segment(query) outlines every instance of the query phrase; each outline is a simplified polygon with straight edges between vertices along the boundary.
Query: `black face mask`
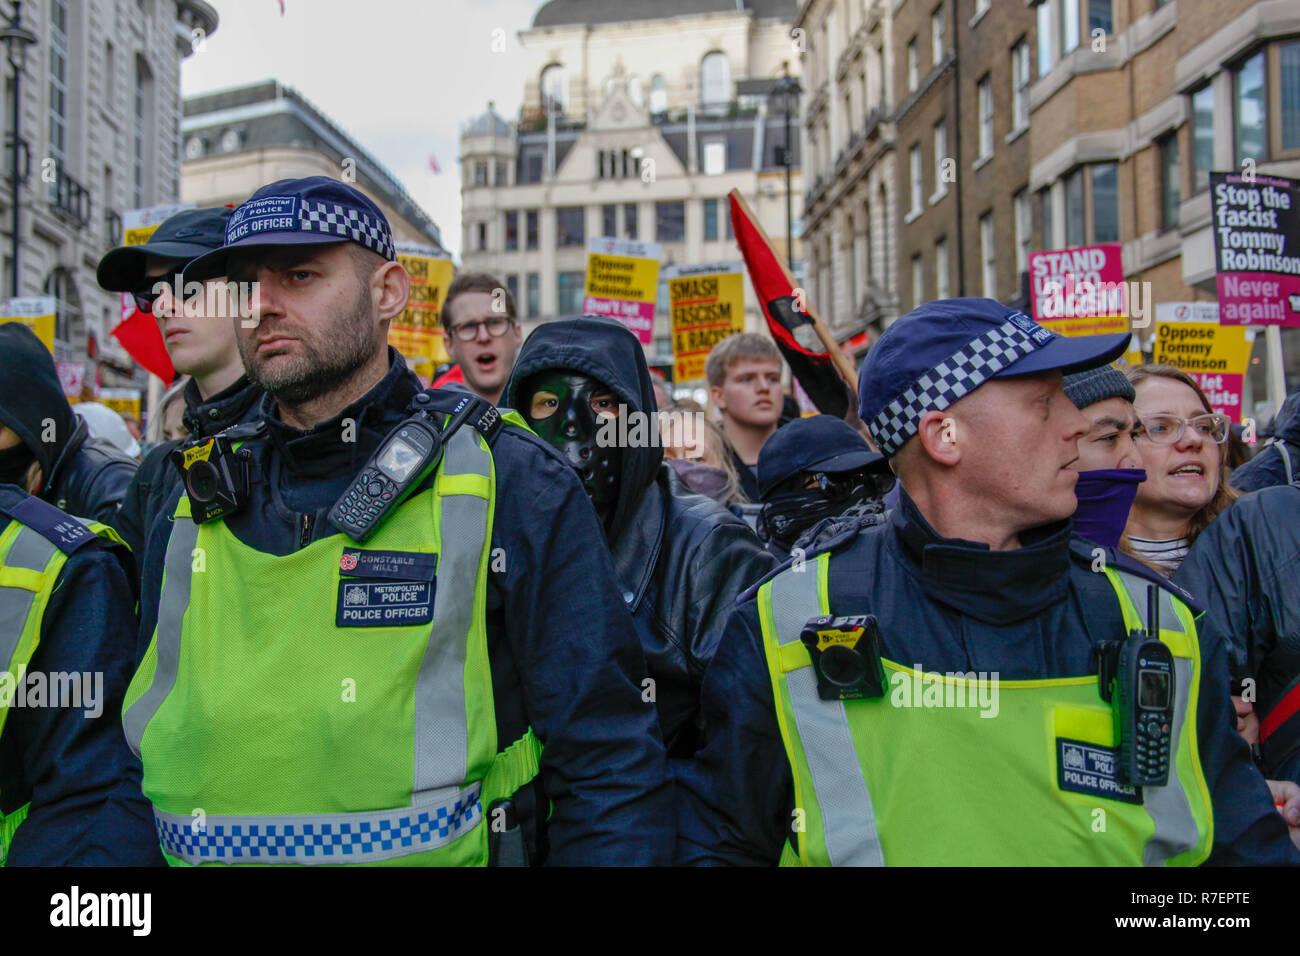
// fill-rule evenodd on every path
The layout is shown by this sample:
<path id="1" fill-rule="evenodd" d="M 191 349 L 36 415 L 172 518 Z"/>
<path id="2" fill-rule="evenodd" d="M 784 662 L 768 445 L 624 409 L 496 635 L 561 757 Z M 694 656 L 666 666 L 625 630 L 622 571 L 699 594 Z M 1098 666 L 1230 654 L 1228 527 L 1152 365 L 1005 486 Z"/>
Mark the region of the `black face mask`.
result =
<path id="1" fill-rule="evenodd" d="M 783 550 L 790 550 L 803 533 L 824 519 L 838 516 L 854 506 L 869 499 L 883 497 L 893 486 L 893 476 L 871 472 L 860 472 L 843 475 L 815 475 L 820 487 L 808 488 L 802 487 L 808 476 L 800 475 L 791 479 L 783 493 L 777 494 L 763 505 L 758 522 L 759 538 L 771 541 Z"/>
<path id="2" fill-rule="evenodd" d="M 617 501 L 622 464 L 622 449 L 615 444 L 601 445 L 598 440 L 602 418 L 594 411 L 593 402 L 599 396 L 608 396 L 612 392 L 606 385 L 590 377 L 572 372 L 548 371 L 532 376 L 520 391 L 520 414 L 539 436 L 563 453 L 582 481 L 587 493 L 596 506 L 610 506 Z"/>
<path id="3" fill-rule="evenodd" d="M 14 484 L 26 490 L 26 480 L 28 471 L 35 460 L 35 453 L 21 440 L 18 444 L 8 449 L 0 450 L 0 484 Z"/>

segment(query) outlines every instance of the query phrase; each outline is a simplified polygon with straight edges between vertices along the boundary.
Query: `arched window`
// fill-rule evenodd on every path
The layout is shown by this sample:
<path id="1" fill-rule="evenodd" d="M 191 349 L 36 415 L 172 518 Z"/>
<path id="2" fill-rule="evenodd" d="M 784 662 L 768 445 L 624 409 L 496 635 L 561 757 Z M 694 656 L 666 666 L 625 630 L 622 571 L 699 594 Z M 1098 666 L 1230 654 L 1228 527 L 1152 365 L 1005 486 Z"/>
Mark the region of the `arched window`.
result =
<path id="1" fill-rule="evenodd" d="M 542 104 L 544 111 L 554 110 L 562 113 L 566 111 L 568 102 L 567 73 L 564 67 L 558 64 L 552 64 L 544 68 L 541 74 L 541 88 Z"/>
<path id="2" fill-rule="evenodd" d="M 43 285 L 43 293 L 55 298 L 56 313 L 55 332 L 55 339 L 60 342 L 69 344 L 73 342 L 74 332 L 81 327 L 81 299 L 72 275 L 65 267 L 57 266 L 49 273 Z"/>
<path id="3" fill-rule="evenodd" d="M 613 77 L 609 77 L 605 79 L 603 86 L 603 96 L 605 100 L 608 100 L 614 93 L 617 87 L 617 80 Z"/>
<path id="4" fill-rule="evenodd" d="M 643 104 L 643 89 L 642 82 L 639 76 L 631 76 L 627 82 L 627 88 L 629 96 L 634 103 L 639 107 Z"/>
<path id="5" fill-rule="evenodd" d="M 667 98 L 666 83 L 662 74 L 655 74 L 651 80 L 649 106 L 651 113 L 661 113 L 667 110 Z"/>
<path id="6" fill-rule="evenodd" d="M 719 51 L 707 53 L 701 63 L 701 104 L 706 105 L 726 104 L 731 98 L 731 82 L 729 62 L 725 54 Z"/>

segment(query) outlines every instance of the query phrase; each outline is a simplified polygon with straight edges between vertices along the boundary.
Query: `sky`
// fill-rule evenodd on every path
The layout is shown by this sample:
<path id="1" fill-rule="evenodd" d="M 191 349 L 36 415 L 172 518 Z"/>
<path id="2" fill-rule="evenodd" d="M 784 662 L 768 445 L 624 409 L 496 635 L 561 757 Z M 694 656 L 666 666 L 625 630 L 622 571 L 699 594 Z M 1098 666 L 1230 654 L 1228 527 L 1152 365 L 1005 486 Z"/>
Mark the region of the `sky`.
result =
<path id="1" fill-rule="evenodd" d="M 462 124 L 485 111 L 488 99 L 507 121 L 517 117 L 524 86 L 523 58 L 516 32 L 527 27 L 544 0 L 285 0 L 283 17 L 278 0 L 207 0 L 219 13 L 218 29 L 182 64 L 182 95 L 187 96 L 274 78 L 296 89 L 392 172 L 441 229 L 444 244 L 458 259 L 461 245 L 459 135 Z M 442 172 L 434 175 L 428 163 L 433 154 Z"/>

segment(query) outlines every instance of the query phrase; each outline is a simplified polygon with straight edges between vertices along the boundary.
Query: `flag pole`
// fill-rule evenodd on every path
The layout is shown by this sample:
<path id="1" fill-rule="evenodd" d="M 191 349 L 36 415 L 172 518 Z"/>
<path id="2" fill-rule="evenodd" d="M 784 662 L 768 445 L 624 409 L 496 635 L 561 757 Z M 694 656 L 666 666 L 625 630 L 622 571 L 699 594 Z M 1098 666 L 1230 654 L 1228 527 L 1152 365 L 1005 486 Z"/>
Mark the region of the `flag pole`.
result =
<path id="1" fill-rule="evenodd" d="M 856 376 L 850 363 L 837 344 L 807 296 L 798 296 L 795 292 L 797 286 L 791 271 L 781 257 L 774 256 L 776 263 L 782 271 L 797 302 L 801 301 L 808 316 L 812 321 L 813 327 L 841 378 L 847 383 L 856 402 L 857 395 Z M 741 207 L 763 240 L 772 248 L 772 241 L 739 190 L 734 187 L 729 193 Z"/>

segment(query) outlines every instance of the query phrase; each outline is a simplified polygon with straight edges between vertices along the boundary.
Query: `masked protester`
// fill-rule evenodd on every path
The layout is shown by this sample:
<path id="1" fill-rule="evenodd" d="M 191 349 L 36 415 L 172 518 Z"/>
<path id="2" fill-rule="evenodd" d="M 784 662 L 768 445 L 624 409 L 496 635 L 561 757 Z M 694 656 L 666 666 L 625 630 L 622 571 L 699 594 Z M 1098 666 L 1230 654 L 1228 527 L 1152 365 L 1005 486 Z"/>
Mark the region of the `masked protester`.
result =
<path id="1" fill-rule="evenodd" d="M 852 527 L 866 527 L 883 520 L 884 496 L 895 483 L 885 458 L 872 450 L 858 432 L 842 420 L 825 414 L 795 419 L 773 435 L 763 447 L 757 463 L 759 489 L 763 504 L 758 521 L 759 537 L 767 542 L 767 548 L 783 560 L 797 547 L 804 553 Z"/>
<path id="2" fill-rule="evenodd" d="M 88 424 L 74 413 L 65 395 L 50 352 L 31 329 L 20 323 L 0 323 L 0 483 L 14 484 L 71 515 L 112 523 L 139 463 L 108 442 L 91 438 Z"/>
<path id="3" fill-rule="evenodd" d="M 642 642 L 669 756 L 685 756 L 694 750 L 700 681 L 712 656 L 717 627 L 739 593 L 763 576 L 775 563 L 744 524 L 716 502 L 690 492 L 664 462 L 652 382 L 640 343 L 626 327 L 611 319 L 584 317 L 541 325 L 525 342 L 505 394 L 505 404 L 517 410 L 538 434 L 561 452 L 578 474 L 603 524 L 619 587 Z"/>
<path id="4" fill-rule="evenodd" d="M 1123 373 L 1112 365 L 1064 376 L 1064 393 L 1089 421 L 1089 430 L 1078 442 L 1079 459 L 1076 463 L 1079 475 L 1075 490 L 1078 505 L 1074 517 L 1074 529 L 1077 534 L 1108 548 L 1118 547 L 1139 485 L 1147 477 L 1136 441 L 1141 426 L 1133 406 L 1135 390 Z"/>

